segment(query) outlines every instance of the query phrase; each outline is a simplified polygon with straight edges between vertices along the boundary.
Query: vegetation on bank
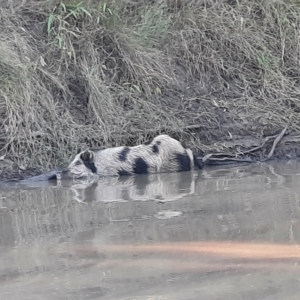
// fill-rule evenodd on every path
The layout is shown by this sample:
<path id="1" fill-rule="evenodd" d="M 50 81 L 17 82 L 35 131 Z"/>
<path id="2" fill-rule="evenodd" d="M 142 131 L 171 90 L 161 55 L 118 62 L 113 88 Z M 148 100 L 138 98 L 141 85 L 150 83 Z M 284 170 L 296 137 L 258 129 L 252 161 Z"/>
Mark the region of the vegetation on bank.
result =
<path id="1" fill-rule="evenodd" d="M 140 143 L 160 133 L 166 133 L 186 142 L 192 149 L 213 150 L 221 149 L 227 140 L 234 141 L 244 136 L 260 137 L 286 127 L 300 134 L 300 87 L 299 83 L 300 61 L 300 2 L 296 0 L 289 1 L 229 0 L 99 0 L 64 0 L 60 1 L 32 0 L 0 1 L 0 157 L 13 160 L 22 170 L 36 168 L 43 170 L 67 164 L 79 147 L 102 147 Z"/>

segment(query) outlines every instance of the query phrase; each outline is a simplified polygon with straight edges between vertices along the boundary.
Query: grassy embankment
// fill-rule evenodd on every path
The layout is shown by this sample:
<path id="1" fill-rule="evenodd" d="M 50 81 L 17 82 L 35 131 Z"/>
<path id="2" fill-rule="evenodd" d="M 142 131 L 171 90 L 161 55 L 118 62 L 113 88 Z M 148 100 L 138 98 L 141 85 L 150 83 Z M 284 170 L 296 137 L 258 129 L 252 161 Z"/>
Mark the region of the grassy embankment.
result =
<path id="1" fill-rule="evenodd" d="M 243 138 L 245 148 L 251 144 L 251 137 L 258 138 L 287 126 L 296 133 L 300 132 L 299 112 L 300 34 L 300 3 L 296 1 L 259 1 L 255 0 L 239 1 L 232 0 L 146 1 L 72 1 L 0 0 L 0 157 L 15 162 L 15 171 L 34 169 L 45 170 L 66 164 L 80 146 L 100 147 L 139 143 L 162 132 L 183 140 L 194 149 L 210 151 L 223 149 Z M 10 163 L 8 169 L 2 168 L 2 177 L 9 173 Z"/>

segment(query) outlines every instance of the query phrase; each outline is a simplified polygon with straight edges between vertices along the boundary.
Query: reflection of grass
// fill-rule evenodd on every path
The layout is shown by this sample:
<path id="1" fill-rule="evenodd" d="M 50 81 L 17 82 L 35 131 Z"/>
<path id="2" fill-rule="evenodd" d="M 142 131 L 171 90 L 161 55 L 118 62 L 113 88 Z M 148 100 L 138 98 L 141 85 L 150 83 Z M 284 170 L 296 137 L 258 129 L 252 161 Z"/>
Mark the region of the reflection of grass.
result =
<path id="1" fill-rule="evenodd" d="M 83 144 L 94 147 L 138 143 L 160 132 L 170 133 L 187 139 L 185 125 L 198 124 L 202 135 L 210 139 L 206 143 L 224 140 L 228 133 L 260 136 L 267 130 L 275 130 L 289 124 L 292 129 L 299 131 L 299 43 L 298 39 L 300 6 L 280 2 L 250 1 L 238 3 L 208 0 L 204 6 L 195 1 L 155 1 L 144 4 L 127 1 L 70 1 L 66 2 L 26 0 L 22 2 L 15 0 L 1 10 L 0 23 L 0 146 L 6 150 L 8 156 L 18 161 L 24 168 L 37 167 L 48 169 L 56 165 L 66 164 L 78 146 Z M 199 140 L 193 142 L 194 147 L 203 146 Z"/>

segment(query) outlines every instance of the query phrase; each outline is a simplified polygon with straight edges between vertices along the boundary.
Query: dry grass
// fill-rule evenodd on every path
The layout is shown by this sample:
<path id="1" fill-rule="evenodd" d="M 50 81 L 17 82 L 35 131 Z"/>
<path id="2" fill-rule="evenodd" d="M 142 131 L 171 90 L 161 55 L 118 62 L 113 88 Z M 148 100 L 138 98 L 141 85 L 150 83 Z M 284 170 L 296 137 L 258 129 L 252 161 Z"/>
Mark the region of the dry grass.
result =
<path id="1" fill-rule="evenodd" d="M 0 0 L 0 142 L 1 154 L 12 159 L 25 169 L 38 168 L 45 170 L 66 164 L 77 149 L 83 146 L 100 147 L 139 143 L 159 133 L 163 132 L 186 141 L 192 148 L 215 149 L 225 140 L 248 135 L 258 137 L 286 126 L 300 133 L 299 113 L 300 109 L 299 92 L 300 48 L 299 39 L 300 3 L 296 1 L 220 0 L 158 1 L 105 1 L 87 0 L 82 3 L 72 0 L 63 2 L 39 0 Z M 188 129 L 190 125 L 197 125 L 197 132 L 191 133 Z"/>

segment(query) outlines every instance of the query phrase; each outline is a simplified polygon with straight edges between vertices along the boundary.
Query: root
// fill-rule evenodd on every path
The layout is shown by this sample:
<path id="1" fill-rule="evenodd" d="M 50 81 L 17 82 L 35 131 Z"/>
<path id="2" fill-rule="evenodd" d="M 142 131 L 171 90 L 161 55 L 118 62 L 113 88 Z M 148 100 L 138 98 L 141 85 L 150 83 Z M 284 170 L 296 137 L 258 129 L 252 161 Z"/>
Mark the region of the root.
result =
<path id="1" fill-rule="evenodd" d="M 262 143 L 262 144 L 258 146 L 245 151 L 234 153 L 236 154 L 222 153 L 211 153 L 207 154 L 202 158 L 202 162 L 206 165 L 233 163 L 239 162 L 242 163 L 251 163 L 259 161 L 261 162 L 265 162 L 271 159 L 277 146 L 285 135 L 287 135 L 288 127 L 285 127 L 279 134 L 266 137 Z M 258 160 L 254 154 L 260 151 L 261 152 L 266 148 L 270 140 L 274 140 L 270 151 L 267 156 Z M 252 157 L 249 156 L 251 153 Z"/>
<path id="2" fill-rule="evenodd" d="M 266 161 L 270 159 L 271 159 L 272 156 L 276 147 L 279 142 L 283 137 L 285 134 L 287 130 L 287 127 L 285 127 L 281 132 L 275 139 L 273 143 L 272 149 L 271 150 L 267 157 L 268 158 L 266 158 L 261 161 Z"/>

